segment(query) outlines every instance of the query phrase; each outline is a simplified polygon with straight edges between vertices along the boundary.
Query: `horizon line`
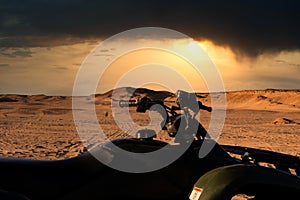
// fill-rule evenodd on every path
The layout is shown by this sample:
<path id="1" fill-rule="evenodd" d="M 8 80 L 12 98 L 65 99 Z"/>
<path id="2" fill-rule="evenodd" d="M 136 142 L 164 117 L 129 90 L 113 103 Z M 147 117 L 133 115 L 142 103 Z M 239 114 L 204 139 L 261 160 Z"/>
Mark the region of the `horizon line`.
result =
<path id="1" fill-rule="evenodd" d="M 123 87 L 112 89 L 102 93 L 98 93 L 86 95 L 80 95 L 76 96 L 70 95 L 65 95 L 59 94 L 53 95 L 42 93 L 36 93 L 32 94 L 24 93 L 0 93 L 1 97 L 3 95 L 9 95 L 28 96 L 37 96 L 41 95 L 45 96 L 68 97 L 83 97 L 95 95 L 104 95 L 109 93 L 113 91 L 114 90 L 126 88 L 136 89 L 134 90 L 142 89 L 157 92 L 166 92 L 173 93 L 173 92 L 166 90 L 158 90 L 147 88 L 142 87 L 140 88 L 129 87 L 131 86 L 128 87 Z M 300 89 L 287 89 L 271 88 L 267 88 L 265 89 L 245 89 L 235 90 L 217 91 L 211 92 L 205 91 L 207 92 L 201 91 L 203 92 L 197 91 L 194 93 L 198 94 L 206 94 L 221 93 L 238 92 L 257 91 L 293 91 L 300 92 Z"/>

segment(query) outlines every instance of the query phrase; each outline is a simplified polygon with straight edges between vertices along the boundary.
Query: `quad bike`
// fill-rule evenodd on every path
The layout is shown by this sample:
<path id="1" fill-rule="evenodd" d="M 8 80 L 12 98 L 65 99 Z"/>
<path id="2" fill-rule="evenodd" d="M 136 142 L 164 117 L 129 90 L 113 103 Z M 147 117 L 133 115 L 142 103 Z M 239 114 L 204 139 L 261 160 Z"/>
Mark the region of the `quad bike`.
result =
<path id="1" fill-rule="evenodd" d="M 210 112 L 211 108 L 203 105 L 199 102 L 191 103 L 192 95 L 183 91 L 177 91 L 177 106 L 168 107 L 163 100 L 152 100 L 147 97 L 131 100 L 120 100 L 120 107 L 135 106 L 137 112 L 145 112 L 156 104 L 161 105 L 167 113 L 161 127 L 168 132 L 170 137 L 175 137 L 175 145 L 168 145 L 169 150 L 174 151 L 184 142 L 190 143 L 188 149 L 176 160 L 167 166 L 160 169 L 144 173 L 133 173 L 116 170 L 98 161 L 89 151 L 72 158 L 55 161 L 35 160 L 0 157 L 0 171 L 1 175 L 0 200 L 64 200 L 103 199 L 107 200 L 114 199 L 176 200 L 199 199 L 213 200 L 220 199 L 230 199 L 238 194 L 246 195 L 254 199 L 289 199 L 294 198 L 299 200 L 300 192 L 300 161 L 298 157 L 274 152 L 237 146 L 220 145 L 208 137 L 208 134 L 200 123 L 195 133 L 189 133 L 187 127 L 194 121 L 193 117 L 186 112 L 186 108 L 196 112 L 198 108 Z M 131 152 L 152 152 L 167 146 L 166 142 L 156 140 L 152 130 L 139 130 L 134 138 L 117 139 L 112 141 L 115 146 Z M 105 144 L 95 150 L 100 154 L 111 157 L 112 163 L 117 156 L 114 147 L 109 144 Z M 211 151 L 204 158 L 199 158 L 198 154 L 202 144 L 211 142 L 215 143 Z M 181 138 L 176 136 L 180 125 L 187 130 Z M 262 166 L 261 163 L 275 166 L 273 168 Z M 240 159 L 232 155 L 240 155 Z"/>

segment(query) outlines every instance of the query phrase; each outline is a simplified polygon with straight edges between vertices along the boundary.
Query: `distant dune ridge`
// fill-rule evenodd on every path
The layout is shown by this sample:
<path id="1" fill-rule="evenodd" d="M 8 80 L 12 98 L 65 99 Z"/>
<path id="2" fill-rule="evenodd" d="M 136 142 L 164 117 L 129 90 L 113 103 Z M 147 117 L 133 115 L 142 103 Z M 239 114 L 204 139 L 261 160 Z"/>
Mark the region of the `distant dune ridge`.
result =
<path id="1" fill-rule="evenodd" d="M 27 95 L 9 94 L 2 94 L 0 97 L 0 156 L 6 156 L 23 157 L 35 159 L 62 159 L 72 157 L 81 153 L 85 150 L 77 133 L 74 122 L 72 112 L 72 96 Z M 226 92 L 226 119 L 219 142 L 225 144 L 242 145 L 252 147 L 279 151 L 296 155 L 300 155 L 300 90 L 282 90 L 268 89 L 266 90 L 250 90 Z M 120 88 L 100 94 L 78 97 L 79 99 L 86 100 L 90 103 L 95 103 L 98 120 L 101 127 L 109 139 L 132 137 L 118 127 L 115 123 L 111 109 L 111 104 L 123 99 L 135 98 L 146 95 L 153 100 L 164 99 L 170 101 L 174 101 L 176 97 L 173 93 L 166 91 L 156 91 L 143 88 L 136 89 L 129 87 Z M 136 113 L 134 108 L 131 108 L 131 116 L 135 122 L 143 126 L 148 124 L 147 113 Z M 210 106 L 210 99 L 213 95 L 206 93 L 196 93 L 198 99 L 204 104 Z M 207 128 L 210 121 L 210 114 L 206 112 L 202 112 L 200 122 Z M 171 141 L 167 134 L 162 132 L 157 138 L 166 141 Z M 213 97 L 218 103 L 218 97 L 222 93 L 214 93 Z M 131 127 L 124 124 L 129 130 Z"/>
<path id="2" fill-rule="evenodd" d="M 252 90 L 234 91 L 226 92 L 226 102 L 227 108 L 231 109 L 233 108 L 266 110 L 300 110 L 300 90 L 285 90 L 268 89 L 264 90 Z M 116 100 L 134 98 L 140 96 L 146 95 L 152 99 L 155 100 L 159 99 L 174 100 L 176 96 L 172 93 L 167 91 L 156 91 L 144 88 L 140 88 L 136 89 L 131 87 L 125 87 L 123 88 L 119 88 L 112 91 L 112 90 L 102 94 L 95 94 L 95 99 L 97 103 L 97 100 L 103 101 L 105 98 L 110 101 L 113 96 L 113 100 Z M 69 96 L 57 96 L 35 95 L 19 95 L 10 94 L 6 95 L 0 95 L 0 102 L 30 102 L 46 101 L 49 102 L 56 100 L 63 100 L 70 101 L 71 97 Z M 200 101 L 210 104 L 210 94 L 206 93 L 196 93 Z"/>
<path id="3" fill-rule="evenodd" d="M 300 110 L 300 90 L 281 90 L 269 89 L 267 90 L 253 90 L 233 92 L 227 92 L 226 96 L 227 98 L 227 106 L 230 107 L 238 108 L 257 109 L 262 110 L 266 109 L 271 110 Z"/>

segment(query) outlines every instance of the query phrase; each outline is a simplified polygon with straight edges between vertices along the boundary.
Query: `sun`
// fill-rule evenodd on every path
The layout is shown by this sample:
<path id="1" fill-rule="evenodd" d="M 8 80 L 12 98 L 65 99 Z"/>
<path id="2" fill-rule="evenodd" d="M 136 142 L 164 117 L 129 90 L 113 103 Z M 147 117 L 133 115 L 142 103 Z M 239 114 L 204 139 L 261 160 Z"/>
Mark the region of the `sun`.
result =
<path id="1" fill-rule="evenodd" d="M 192 41 L 188 43 L 187 47 L 188 51 L 194 52 L 197 51 L 198 47 L 199 49 L 199 44 L 197 42 L 193 41 Z"/>

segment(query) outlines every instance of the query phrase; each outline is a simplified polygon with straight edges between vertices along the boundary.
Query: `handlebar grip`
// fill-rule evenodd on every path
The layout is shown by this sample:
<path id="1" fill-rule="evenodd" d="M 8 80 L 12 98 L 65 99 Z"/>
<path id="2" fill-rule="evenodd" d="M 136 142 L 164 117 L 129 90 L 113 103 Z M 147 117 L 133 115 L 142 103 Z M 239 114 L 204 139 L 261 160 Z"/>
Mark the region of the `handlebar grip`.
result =
<path id="1" fill-rule="evenodd" d="M 120 100 L 119 103 L 119 105 L 121 108 L 126 107 L 133 107 L 138 105 L 137 101 L 135 100 Z"/>

